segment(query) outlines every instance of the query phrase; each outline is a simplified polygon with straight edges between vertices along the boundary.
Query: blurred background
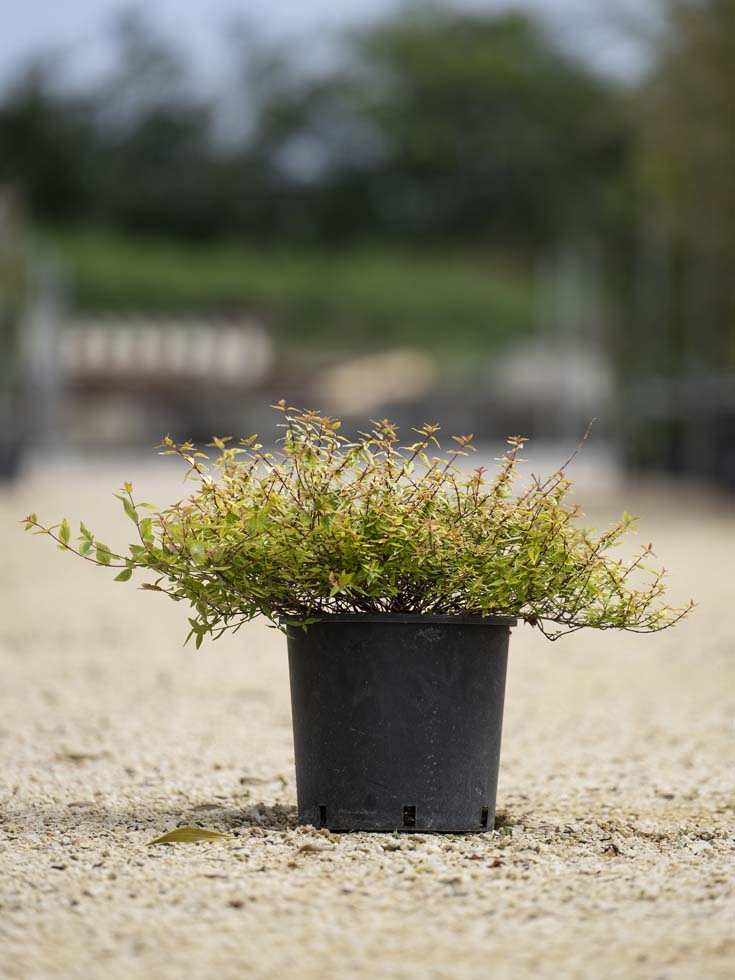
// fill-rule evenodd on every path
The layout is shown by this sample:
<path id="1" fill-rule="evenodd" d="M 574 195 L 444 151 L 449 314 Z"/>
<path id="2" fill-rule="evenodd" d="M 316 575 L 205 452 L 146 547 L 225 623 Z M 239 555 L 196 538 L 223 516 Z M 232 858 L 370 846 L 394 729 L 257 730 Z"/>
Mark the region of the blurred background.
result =
<path id="1" fill-rule="evenodd" d="M 601 482 L 648 474 L 735 490 L 735 6 L 728 0 L 552 0 L 451 2 L 248 0 L 155 0 L 137 7 L 113 0 L 28 1 L 3 9 L 0 33 L 0 470 L 6 479 L 49 454 L 69 458 L 152 447 L 166 431 L 179 438 L 272 431 L 268 405 L 281 397 L 358 422 L 387 415 L 405 426 L 438 419 L 447 432 L 477 433 L 490 447 L 511 432 L 532 436 L 538 446 L 574 445 L 593 417 L 598 420 L 586 454 Z"/>
<path id="2" fill-rule="evenodd" d="M 0 527 L 7 527 L 0 566 L 0 973 L 9 978 L 452 977 L 546 977 L 732 977 L 731 831 L 735 629 L 732 618 L 735 455 L 735 0 L 415 0 L 102 0 L 0 0 Z M 120 586 L 23 532 L 20 518 L 34 509 L 43 523 L 81 519 L 115 550 L 126 549 L 130 524 L 111 492 L 126 479 L 158 507 L 182 496 L 183 467 L 154 453 L 163 433 L 207 443 L 213 434 L 275 436 L 272 403 L 279 399 L 344 417 L 347 432 L 387 415 L 403 427 L 439 421 L 446 435 L 475 433 L 481 460 L 491 468 L 509 433 L 530 436 L 528 469 L 543 475 L 566 459 L 595 417 L 591 438 L 569 469 L 590 522 L 601 528 L 628 509 L 671 571 L 670 602 L 700 606 L 681 626 L 653 637 L 584 630 L 553 648 L 530 626 L 516 629 L 512 641 L 499 798 L 512 834 L 472 868 L 482 845 L 412 843 L 410 852 L 343 839 L 331 854 L 303 855 L 295 820 L 296 797 L 286 657 L 281 635 L 255 623 L 196 654 L 185 649 L 185 609 Z M 180 823 L 240 832 L 236 865 L 208 848 L 143 848 L 142 844 Z"/>

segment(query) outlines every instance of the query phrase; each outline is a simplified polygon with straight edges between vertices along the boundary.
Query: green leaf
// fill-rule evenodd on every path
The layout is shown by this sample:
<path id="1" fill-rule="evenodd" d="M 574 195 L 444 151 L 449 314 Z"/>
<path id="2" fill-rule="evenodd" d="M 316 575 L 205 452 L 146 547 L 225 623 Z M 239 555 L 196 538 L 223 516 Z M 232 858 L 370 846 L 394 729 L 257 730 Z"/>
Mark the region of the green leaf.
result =
<path id="1" fill-rule="evenodd" d="M 248 522 L 248 530 L 258 534 L 268 523 L 268 514 L 267 509 L 263 507 L 259 507 L 256 511 L 250 518 Z"/>
<path id="2" fill-rule="evenodd" d="M 121 571 L 115 576 L 114 581 L 118 581 L 122 582 L 127 581 L 131 578 L 132 574 L 132 568 L 126 568 Z"/>
<path id="3" fill-rule="evenodd" d="M 167 833 L 160 837 L 148 842 L 148 846 L 157 844 L 178 843 L 193 843 L 205 841 L 210 841 L 231 839 L 231 835 L 221 833 L 196 827 L 181 827 Z"/>
<path id="4" fill-rule="evenodd" d="M 123 505 L 126 515 L 132 520 L 137 523 L 138 519 L 138 516 L 129 497 L 119 493 L 115 493 L 114 495 Z"/>
<path id="5" fill-rule="evenodd" d="M 152 518 L 146 518 L 141 521 L 139 526 L 141 537 L 147 542 L 153 540 L 152 525 Z"/>
<path id="6" fill-rule="evenodd" d="M 68 522 L 66 518 L 64 518 L 61 524 L 59 532 L 59 537 L 61 541 L 64 545 L 68 545 L 70 538 L 70 528 Z"/>
<path id="7" fill-rule="evenodd" d="M 93 546 L 93 542 L 89 539 L 85 539 L 81 544 L 79 548 L 79 553 L 83 556 L 87 556 L 91 550 Z"/>
<path id="8" fill-rule="evenodd" d="M 109 565 L 111 558 L 111 553 L 109 548 L 104 544 L 97 542 L 96 547 L 96 555 L 97 561 L 104 565 Z"/>

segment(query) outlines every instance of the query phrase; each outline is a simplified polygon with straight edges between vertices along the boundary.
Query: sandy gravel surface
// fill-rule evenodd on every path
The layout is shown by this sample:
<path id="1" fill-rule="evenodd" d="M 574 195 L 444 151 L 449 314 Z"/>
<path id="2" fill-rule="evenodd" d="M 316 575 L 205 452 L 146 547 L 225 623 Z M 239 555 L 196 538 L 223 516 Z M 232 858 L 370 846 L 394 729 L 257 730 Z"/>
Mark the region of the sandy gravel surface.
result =
<path id="1" fill-rule="evenodd" d="M 735 522 L 732 501 L 637 491 L 627 507 L 647 515 L 641 534 L 659 543 L 677 599 L 694 594 L 702 603 L 690 623 L 660 636 L 582 635 L 550 645 L 527 627 L 513 632 L 499 800 L 502 827 L 493 834 L 466 836 L 331 835 L 295 825 L 295 793 L 285 650 L 281 635 L 259 625 L 201 651 L 183 650 L 184 608 L 143 593 L 16 530 L 12 520 L 33 508 L 43 517 L 83 518 L 119 546 L 127 528 L 108 492 L 128 476 L 157 503 L 177 490 L 155 470 L 104 465 L 80 471 L 62 467 L 37 471 L 0 496 L 3 554 L 0 576 L 0 977 L 24 980 L 35 978 L 166 980 L 228 978 L 577 978 L 729 978 L 735 975 L 734 826 L 735 627 L 733 623 Z M 197 823 L 233 834 L 231 841 L 146 848 L 146 842 L 177 825 Z"/>

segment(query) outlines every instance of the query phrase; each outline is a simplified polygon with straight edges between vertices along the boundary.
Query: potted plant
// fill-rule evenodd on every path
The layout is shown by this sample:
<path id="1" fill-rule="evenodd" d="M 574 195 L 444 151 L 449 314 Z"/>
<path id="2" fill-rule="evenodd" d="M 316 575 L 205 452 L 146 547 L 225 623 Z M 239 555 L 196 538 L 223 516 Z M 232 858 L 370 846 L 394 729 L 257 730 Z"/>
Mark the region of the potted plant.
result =
<path id="1" fill-rule="evenodd" d="M 552 638 L 584 627 L 652 632 L 674 625 L 688 610 L 663 606 L 663 571 L 645 570 L 650 544 L 628 562 L 611 557 L 610 551 L 634 524 L 630 515 L 600 535 L 578 525 L 579 509 L 567 502 L 570 483 L 563 467 L 547 479 L 532 478 L 523 490 L 512 489 L 524 440 L 515 436 L 491 479 L 482 466 L 466 473 L 458 464 L 473 449 L 471 436 L 457 436 L 451 453 L 440 455 L 436 424 L 418 428 L 410 445 L 400 445 L 396 427 L 385 419 L 352 442 L 340 434 L 338 420 L 280 405 L 283 433 L 277 452 L 267 452 L 254 435 L 235 444 L 216 437 L 214 464 L 191 444 L 164 439 L 161 452 L 182 457 L 196 486 L 191 496 L 160 511 L 137 501 L 129 483 L 117 494 L 138 535 L 127 554 L 116 554 L 82 523 L 74 544 L 68 520 L 46 527 L 31 513 L 24 524 L 92 563 L 117 569 L 116 581 L 127 581 L 136 570 L 156 575 L 141 587 L 191 605 L 190 634 L 198 648 L 206 636 L 218 638 L 260 615 L 286 631 L 288 642 L 300 821 L 339 830 L 479 831 L 493 828 L 509 632 L 520 619 Z"/>

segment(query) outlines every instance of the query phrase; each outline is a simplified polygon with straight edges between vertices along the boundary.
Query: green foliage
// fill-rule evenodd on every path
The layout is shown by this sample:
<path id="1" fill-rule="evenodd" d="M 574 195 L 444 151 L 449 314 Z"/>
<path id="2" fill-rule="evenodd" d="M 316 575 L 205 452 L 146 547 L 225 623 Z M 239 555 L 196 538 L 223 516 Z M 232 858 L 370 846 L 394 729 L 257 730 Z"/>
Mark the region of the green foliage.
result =
<path id="1" fill-rule="evenodd" d="M 567 502 L 571 485 L 563 467 L 545 480 L 533 478 L 525 489 L 512 489 L 525 439 L 513 437 L 491 480 L 482 466 L 467 473 L 457 464 L 473 449 L 471 436 L 455 436 L 451 453 L 440 454 L 436 425 L 423 425 L 410 445 L 400 445 L 396 427 L 384 419 L 353 442 L 340 435 L 338 420 L 280 405 L 283 434 L 277 453 L 266 452 L 254 434 L 235 445 L 216 437 L 211 445 L 219 452 L 213 463 L 190 443 L 178 445 L 168 436 L 162 444 L 162 453 L 181 457 L 197 487 L 189 497 L 140 520 L 132 489 L 128 483 L 121 501 L 138 528 L 138 541 L 130 546 L 128 557 L 113 554 L 82 526 L 80 555 L 87 544 L 96 548 L 96 562 L 121 569 L 116 578 L 124 581 L 134 569 L 156 573 L 156 581 L 142 585 L 193 607 L 189 623 L 197 648 L 208 633 L 216 638 L 261 614 L 273 622 L 284 619 L 307 626 L 323 614 L 345 612 L 517 616 L 553 637 L 585 626 L 653 631 L 672 625 L 689 610 L 662 606 L 664 572 L 646 568 L 650 544 L 629 562 L 608 554 L 634 524 L 629 514 L 602 535 L 578 525 L 579 508 Z M 31 513 L 25 526 L 50 535 L 71 551 L 64 538 L 67 522 L 46 528 Z M 630 577 L 648 571 L 646 583 L 636 590 Z"/>
<path id="2" fill-rule="evenodd" d="M 321 342 L 333 348 L 353 349 L 378 344 L 419 343 L 423 346 L 486 350 L 532 331 L 534 319 L 534 291 L 529 273 L 495 255 L 480 251 L 414 249 L 378 246 L 331 250 L 213 245 L 203 249 L 175 242 L 89 231 L 53 235 L 51 239 L 75 285 L 75 296 L 81 310 L 138 312 L 142 309 L 170 313 L 246 311 L 265 320 L 283 345 Z"/>

